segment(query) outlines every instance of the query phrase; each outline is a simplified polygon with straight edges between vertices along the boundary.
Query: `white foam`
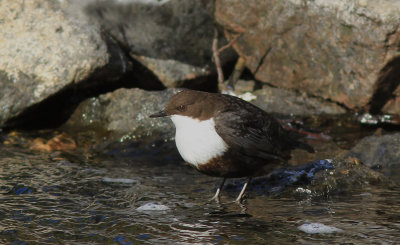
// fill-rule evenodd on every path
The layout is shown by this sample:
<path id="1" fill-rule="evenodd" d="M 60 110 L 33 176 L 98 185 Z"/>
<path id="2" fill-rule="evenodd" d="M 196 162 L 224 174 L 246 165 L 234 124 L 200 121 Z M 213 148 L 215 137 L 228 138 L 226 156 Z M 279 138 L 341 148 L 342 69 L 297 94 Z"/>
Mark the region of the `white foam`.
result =
<path id="1" fill-rule="evenodd" d="M 299 193 L 311 194 L 313 192 L 311 190 L 302 188 L 303 187 L 298 187 L 295 191 Z"/>
<path id="2" fill-rule="evenodd" d="M 151 203 L 147 203 L 141 206 L 136 209 L 138 211 L 163 211 L 171 209 L 169 207 L 165 205 L 159 204 L 156 202 L 149 202 Z"/>
<path id="3" fill-rule="evenodd" d="M 328 226 L 321 223 L 306 223 L 298 227 L 298 229 L 306 233 L 311 234 L 334 233 L 337 232 L 342 232 L 343 230 L 332 226 Z"/>

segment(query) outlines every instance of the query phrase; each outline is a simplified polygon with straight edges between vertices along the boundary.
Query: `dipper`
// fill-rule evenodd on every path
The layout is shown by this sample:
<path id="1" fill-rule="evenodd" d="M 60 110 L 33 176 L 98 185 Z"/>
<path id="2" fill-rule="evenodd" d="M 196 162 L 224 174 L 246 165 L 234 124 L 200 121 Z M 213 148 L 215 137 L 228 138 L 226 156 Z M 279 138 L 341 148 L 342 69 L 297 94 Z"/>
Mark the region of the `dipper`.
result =
<path id="1" fill-rule="evenodd" d="M 164 110 L 149 116 L 153 118 L 169 116 L 176 127 L 175 139 L 177 148 L 181 156 L 187 163 L 202 173 L 212 176 L 224 178 L 212 199 L 219 201 L 219 197 L 226 178 L 233 178 L 248 177 L 236 201 L 240 202 L 252 177 L 262 174 L 265 167 L 275 166 L 280 162 L 286 162 L 290 157 L 290 150 L 298 148 L 313 152 L 313 148 L 307 144 L 298 141 L 289 132 L 282 128 L 279 122 L 269 114 L 254 105 L 234 96 L 190 90 L 184 90 L 173 96 Z"/>

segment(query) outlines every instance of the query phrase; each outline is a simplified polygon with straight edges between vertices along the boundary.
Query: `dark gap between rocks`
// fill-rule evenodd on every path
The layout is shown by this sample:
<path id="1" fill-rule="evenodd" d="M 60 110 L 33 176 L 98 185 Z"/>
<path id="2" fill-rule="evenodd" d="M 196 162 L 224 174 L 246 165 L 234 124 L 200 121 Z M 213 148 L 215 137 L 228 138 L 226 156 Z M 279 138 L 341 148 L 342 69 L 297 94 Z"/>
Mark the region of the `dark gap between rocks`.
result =
<path id="1" fill-rule="evenodd" d="M 95 97 L 105 93 L 113 91 L 120 88 L 139 88 L 147 90 L 161 90 L 166 88 L 155 75 L 139 62 L 131 58 L 127 53 L 126 49 L 110 35 L 103 31 L 102 36 L 111 55 L 109 64 L 104 67 L 97 69 L 87 80 L 76 83 L 72 83 L 61 90 L 40 102 L 28 108 L 17 116 L 6 121 L 3 127 L 5 131 L 13 129 L 19 129 L 26 130 L 56 128 L 68 120 L 70 116 L 81 102 L 86 99 L 91 97 Z"/>
<path id="2" fill-rule="evenodd" d="M 81 82 L 83 85 L 71 85 L 56 93 L 39 103 L 28 108 L 17 116 L 6 121 L 4 126 L 4 130 L 19 129 L 25 130 L 42 129 L 55 128 L 61 125 L 68 120 L 70 116 L 81 102 L 86 99 L 91 97 L 95 97 L 105 93 L 113 91 L 120 88 L 135 88 L 137 87 L 148 90 L 160 90 L 164 88 L 160 87 L 153 87 L 141 80 L 136 80 L 138 75 L 136 72 L 129 72 L 120 80 L 110 83 L 105 82 L 94 87 L 93 82 L 99 76 L 95 76 L 87 82 Z"/>
<path id="3" fill-rule="evenodd" d="M 128 56 L 127 57 L 133 69 L 120 78 L 112 82 L 113 78 L 118 76 L 113 68 L 101 68 L 91 76 L 88 80 L 79 82 L 78 84 L 72 84 L 68 86 L 39 103 L 28 108 L 17 116 L 6 121 L 3 128 L 5 132 L 13 129 L 28 130 L 56 128 L 60 126 L 67 121 L 80 103 L 85 99 L 98 96 L 105 93 L 111 92 L 120 88 L 140 88 L 146 90 L 163 90 L 165 87 L 154 74 L 139 62 Z M 204 77 L 200 77 L 192 80 L 183 81 L 181 87 L 206 91 L 217 92 L 217 74 Z M 234 62 L 226 64 L 223 68 L 224 73 L 228 74 L 233 70 Z M 112 66 L 113 64 L 107 65 Z"/>
<path id="4" fill-rule="evenodd" d="M 246 67 L 245 67 L 240 77 L 240 79 L 245 80 L 251 80 L 255 81 L 255 85 L 254 90 L 257 90 L 262 89 L 263 85 L 267 85 L 270 86 L 270 84 L 267 84 L 260 81 L 256 79 L 253 73 Z"/>
<path id="5" fill-rule="evenodd" d="M 85 81 L 81 81 L 68 85 L 60 91 L 52 95 L 40 102 L 28 108 L 17 116 L 6 121 L 3 127 L 5 131 L 16 129 L 27 130 L 57 128 L 67 121 L 77 107 L 83 100 L 116 90 L 120 88 L 140 88 L 146 90 L 162 90 L 166 88 L 159 79 L 146 67 L 129 55 L 130 50 L 127 46 L 120 42 L 108 32 L 103 29 L 102 36 L 111 55 L 109 64 L 97 70 Z M 216 71 L 214 74 L 185 81 L 183 81 L 180 87 L 205 91 L 216 92 L 218 87 Z M 233 71 L 235 62 L 233 61 L 225 64 L 223 67 L 224 74 L 227 76 Z"/>
<path id="6" fill-rule="evenodd" d="M 159 80 L 148 70 L 138 62 L 132 61 L 134 70 L 127 73 L 119 79 L 112 81 L 112 76 L 109 75 L 107 69 L 103 69 L 97 72 L 86 81 L 82 81 L 77 84 L 72 84 L 68 86 L 39 103 L 28 108 L 17 116 L 6 121 L 3 128 L 5 130 L 17 129 L 28 130 L 39 129 L 56 128 L 68 120 L 70 116 L 81 102 L 86 99 L 91 97 L 95 97 L 105 93 L 113 91 L 120 88 L 141 88 L 147 90 L 161 90 L 165 88 Z"/>
<path id="7" fill-rule="evenodd" d="M 395 96 L 394 92 L 400 83 L 400 56 L 394 58 L 390 61 L 383 67 L 379 73 L 378 78 L 374 86 L 374 92 L 367 106 L 368 111 L 372 114 L 377 114 L 381 112 L 381 110 L 386 103 Z"/>

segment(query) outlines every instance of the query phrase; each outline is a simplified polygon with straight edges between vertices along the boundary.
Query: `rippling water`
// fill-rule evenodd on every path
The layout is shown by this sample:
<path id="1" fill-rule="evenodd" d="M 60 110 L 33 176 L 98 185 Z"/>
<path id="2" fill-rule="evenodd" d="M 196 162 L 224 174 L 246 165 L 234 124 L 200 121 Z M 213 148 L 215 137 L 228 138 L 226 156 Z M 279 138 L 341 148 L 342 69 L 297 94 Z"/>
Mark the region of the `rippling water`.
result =
<path id="1" fill-rule="evenodd" d="M 185 166 L 175 157 L 153 157 L 144 155 L 139 157 L 126 159 L 100 158 L 85 162 L 71 162 L 65 158 L 52 155 L 37 154 L 21 149 L 3 146 L 0 151 L 0 238 L 2 243 L 11 244 L 167 244 L 175 243 L 222 244 L 283 244 L 287 243 L 312 244 L 352 243 L 357 244 L 396 244 L 400 239 L 400 189 L 368 189 L 363 192 L 348 193 L 343 196 L 334 196 L 323 200 L 314 197 L 296 198 L 282 198 L 260 195 L 250 191 L 246 203 L 241 206 L 233 203 L 219 204 L 206 202 L 213 194 L 220 180 L 202 175 Z M 308 223 L 319 223 L 341 229 L 342 232 L 327 234 L 309 234 L 299 230 L 299 226 Z M 224 191 L 222 202 L 229 202 L 238 194 L 232 191 Z M 147 207 L 161 210 L 143 210 Z"/>

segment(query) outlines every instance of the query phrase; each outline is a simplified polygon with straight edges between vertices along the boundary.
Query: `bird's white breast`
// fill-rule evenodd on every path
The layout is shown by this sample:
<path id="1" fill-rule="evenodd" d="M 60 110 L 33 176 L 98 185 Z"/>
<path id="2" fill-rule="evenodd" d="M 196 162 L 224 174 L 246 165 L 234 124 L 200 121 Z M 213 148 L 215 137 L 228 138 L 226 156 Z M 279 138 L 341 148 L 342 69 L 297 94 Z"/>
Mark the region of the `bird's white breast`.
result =
<path id="1" fill-rule="evenodd" d="M 228 148 L 227 144 L 224 141 L 217 133 L 215 129 L 215 123 L 213 119 L 201 121 L 186 116 L 176 115 L 172 115 L 171 118 L 176 128 L 176 132 L 175 139 L 178 150 L 183 159 L 187 162 L 197 167 L 202 164 L 206 163 L 213 158 L 222 155 Z"/>

